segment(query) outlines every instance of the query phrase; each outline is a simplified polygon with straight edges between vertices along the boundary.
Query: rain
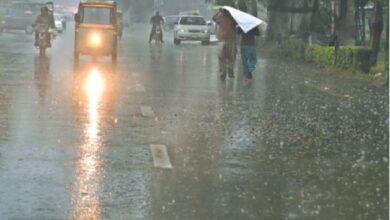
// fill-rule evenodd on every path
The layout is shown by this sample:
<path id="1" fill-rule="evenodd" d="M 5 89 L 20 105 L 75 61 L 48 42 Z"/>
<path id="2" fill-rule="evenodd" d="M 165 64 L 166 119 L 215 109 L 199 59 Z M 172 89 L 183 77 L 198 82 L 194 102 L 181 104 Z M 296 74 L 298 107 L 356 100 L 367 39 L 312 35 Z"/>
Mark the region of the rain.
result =
<path id="1" fill-rule="evenodd" d="M 0 219 L 140 220 L 207 219 L 213 220 L 264 219 L 269 220 L 336 219 L 389 220 L 389 97 L 388 74 L 388 2 L 380 0 L 145 0 L 90 1 L 66 0 L 42 1 L 38 0 L 0 0 Z"/>

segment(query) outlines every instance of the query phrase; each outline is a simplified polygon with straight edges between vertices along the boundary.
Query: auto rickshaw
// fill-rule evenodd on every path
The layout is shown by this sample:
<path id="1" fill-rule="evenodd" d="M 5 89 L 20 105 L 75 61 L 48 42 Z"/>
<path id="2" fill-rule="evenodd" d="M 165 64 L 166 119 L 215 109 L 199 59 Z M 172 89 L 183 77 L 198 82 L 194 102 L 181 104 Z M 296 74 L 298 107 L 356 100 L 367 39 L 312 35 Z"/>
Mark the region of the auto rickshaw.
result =
<path id="1" fill-rule="evenodd" d="M 123 12 L 119 10 L 117 12 L 117 19 L 118 33 L 118 37 L 121 38 L 123 33 Z"/>
<path id="2" fill-rule="evenodd" d="M 99 56 L 107 56 L 111 55 L 112 61 L 115 62 L 117 58 L 117 35 L 118 31 L 117 20 L 117 6 L 115 2 L 81 2 L 78 8 L 78 12 L 75 16 L 76 27 L 75 30 L 75 37 L 74 58 L 77 63 L 79 59 L 80 54 L 89 55 L 95 58 Z"/>

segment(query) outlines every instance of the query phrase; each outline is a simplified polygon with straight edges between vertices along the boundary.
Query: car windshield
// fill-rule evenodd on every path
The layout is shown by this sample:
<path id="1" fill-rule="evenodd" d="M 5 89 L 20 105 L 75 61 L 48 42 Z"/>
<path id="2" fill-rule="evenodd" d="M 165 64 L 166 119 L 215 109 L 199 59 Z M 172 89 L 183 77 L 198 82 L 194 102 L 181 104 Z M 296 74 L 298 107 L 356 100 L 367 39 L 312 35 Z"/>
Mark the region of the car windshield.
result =
<path id="1" fill-rule="evenodd" d="M 180 24 L 185 25 L 206 25 L 206 24 L 205 20 L 201 17 L 182 17 L 180 21 Z"/>
<path id="2" fill-rule="evenodd" d="M 114 21 L 112 13 L 113 10 L 111 8 L 93 7 L 85 7 L 83 10 L 83 16 L 81 21 L 84 23 L 103 24 L 112 24 Z"/>

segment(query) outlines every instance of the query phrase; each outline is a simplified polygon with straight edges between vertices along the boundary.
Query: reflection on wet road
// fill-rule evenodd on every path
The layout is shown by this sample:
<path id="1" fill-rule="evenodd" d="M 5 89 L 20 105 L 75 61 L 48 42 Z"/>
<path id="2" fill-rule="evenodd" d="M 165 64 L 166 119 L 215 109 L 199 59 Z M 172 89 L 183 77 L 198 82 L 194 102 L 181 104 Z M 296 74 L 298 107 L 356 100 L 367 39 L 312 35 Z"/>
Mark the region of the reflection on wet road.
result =
<path id="1" fill-rule="evenodd" d="M 57 38 L 46 57 L 38 57 L 32 46 L 32 37 L 19 33 L 3 33 L 0 37 L 0 115 L 0 217 L 5 220 L 18 219 L 153 219 L 157 220 L 191 219 L 388 219 L 388 90 L 370 81 L 347 78 L 327 74 L 313 68 L 275 59 L 264 59 L 262 54 L 253 84 L 244 84 L 238 64 L 235 78 L 221 82 L 218 77 L 217 46 L 188 42 L 174 46 L 171 33 L 166 33 L 164 45 L 149 45 L 145 39 L 150 31 L 141 25 L 137 25 L 126 31 L 119 45 L 118 63 L 114 66 L 109 58 L 92 59 L 83 55 L 76 66 L 73 62 L 73 35 L 72 30 Z M 18 47 L 12 47 L 9 40 L 19 40 Z M 154 155 L 150 150 L 158 147 Z"/>
<path id="2" fill-rule="evenodd" d="M 75 172 L 77 176 L 77 183 L 76 184 L 77 188 L 72 196 L 73 204 L 73 219 L 100 219 L 100 201 L 97 194 L 101 184 L 99 179 L 100 161 L 100 156 L 102 149 L 102 142 L 99 124 L 100 124 L 100 118 L 99 111 L 100 103 L 105 87 L 102 74 L 97 67 L 93 67 L 87 75 L 84 84 L 82 92 L 85 92 L 87 99 L 87 107 L 88 119 L 85 128 L 84 134 L 85 142 L 80 146 L 79 153 L 79 160 L 77 163 Z"/>

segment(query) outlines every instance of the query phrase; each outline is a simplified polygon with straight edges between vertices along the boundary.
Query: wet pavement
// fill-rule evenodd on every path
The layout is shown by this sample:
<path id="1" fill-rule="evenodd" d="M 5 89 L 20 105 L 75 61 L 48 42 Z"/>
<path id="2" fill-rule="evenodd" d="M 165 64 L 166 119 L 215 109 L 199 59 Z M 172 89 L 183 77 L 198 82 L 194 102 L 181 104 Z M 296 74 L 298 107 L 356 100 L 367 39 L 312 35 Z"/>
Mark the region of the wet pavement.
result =
<path id="1" fill-rule="evenodd" d="M 114 66 L 107 57 L 95 61 L 83 56 L 79 66 L 73 66 L 73 31 L 69 30 L 57 38 L 45 57 L 39 57 L 32 46 L 33 37 L 20 32 L 7 32 L 0 35 L 0 219 L 10 220 L 31 219 L 147 219 L 155 220 L 194 219 L 388 219 L 388 89 L 371 81 L 324 73 L 319 69 L 273 58 L 265 58 L 261 53 L 254 81 L 250 84 L 244 83 L 238 64 L 235 78 L 221 82 L 218 77 L 217 45 L 203 46 L 199 43 L 183 43 L 178 46 L 173 45 L 172 33 L 165 33 L 166 42 L 163 46 L 147 45 L 148 30 L 136 24 L 127 30 L 119 46 L 118 64 Z"/>

